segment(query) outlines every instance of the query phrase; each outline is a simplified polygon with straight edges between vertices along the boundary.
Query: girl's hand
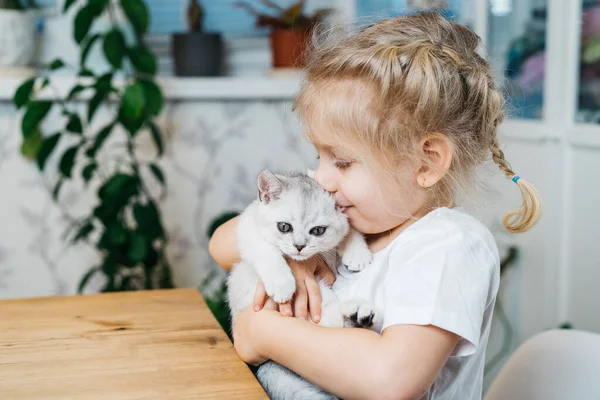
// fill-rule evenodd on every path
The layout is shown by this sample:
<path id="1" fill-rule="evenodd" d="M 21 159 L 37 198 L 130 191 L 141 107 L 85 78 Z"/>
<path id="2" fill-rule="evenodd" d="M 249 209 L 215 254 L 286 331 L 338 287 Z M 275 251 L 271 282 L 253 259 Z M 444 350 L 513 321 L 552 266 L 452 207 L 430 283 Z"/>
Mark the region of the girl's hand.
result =
<path id="1" fill-rule="evenodd" d="M 260 320 L 267 313 L 275 314 L 277 309 L 277 304 L 270 298 L 265 305 L 264 310 L 260 312 L 255 312 L 248 308 L 243 311 L 236 317 L 233 329 L 233 337 L 234 347 L 241 359 L 246 363 L 257 366 L 268 360 L 259 352 L 257 344 L 254 338 L 254 334 L 260 330 Z"/>
<path id="2" fill-rule="evenodd" d="M 292 306 L 289 302 L 278 305 L 281 315 L 286 316 L 295 316 L 299 318 L 307 319 L 309 310 L 312 320 L 316 323 L 320 322 L 322 297 L 317 279 L 322 279 L 330 286 L 335 282 L 335 276 L 333 273 L 322 260 L 316 257 L 313 257 L 305 261 L 298 261 L 291 259 L 287 260 L 289 265 L 296 280 L 296 292 L 293 301 L 294 312 L 292 314 Z M 254 310 L 260 310 L 266 302 L 267 295 L 262 282 L 258 283 L 253 304 Z"/>

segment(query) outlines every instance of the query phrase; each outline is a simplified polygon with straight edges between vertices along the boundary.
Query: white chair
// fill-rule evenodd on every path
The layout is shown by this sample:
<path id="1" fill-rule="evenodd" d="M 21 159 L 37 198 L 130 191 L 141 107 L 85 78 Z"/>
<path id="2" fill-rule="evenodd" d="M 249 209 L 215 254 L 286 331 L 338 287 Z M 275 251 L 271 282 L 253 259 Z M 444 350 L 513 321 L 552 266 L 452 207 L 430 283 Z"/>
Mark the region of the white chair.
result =
<path id="1" fill-rule="evenodd" d="M 536 335 L 522 344 L 509 359 L 491 385 L 483 400 L 596 400 L 600 399 L 600 335 L 592 333 L 574 330 L 551 330 Z"/>

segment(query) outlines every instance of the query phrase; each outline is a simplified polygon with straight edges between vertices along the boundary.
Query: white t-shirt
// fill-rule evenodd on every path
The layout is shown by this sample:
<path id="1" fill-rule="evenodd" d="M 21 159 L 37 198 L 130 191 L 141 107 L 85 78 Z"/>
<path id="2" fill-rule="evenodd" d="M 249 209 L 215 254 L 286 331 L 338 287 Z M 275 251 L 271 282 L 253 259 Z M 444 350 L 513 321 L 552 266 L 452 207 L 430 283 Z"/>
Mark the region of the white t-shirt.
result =
<path id="1" fill-rule="evenodd" d="M 482 387 L 485 352 L 490 330 L 494 305 L 499 285 L 499 258 L 497 246 L 491 233 L 482 223 L 459 209 L 438 208 L 414 223 L 399 235 L 385 248 L 375 253 L 372 264 L 358 274 L 342 270 L 333 288 L 340 300 L 364 299 L 370 302 L 383 317 L 382 327 L 375 327 L 381 332 L 390 326 L 398 324 L 433 325 L 456 334 L 461 338 L 451 356 L 443 367 L 424 399 L 480 400 L 482 396 Z"/>

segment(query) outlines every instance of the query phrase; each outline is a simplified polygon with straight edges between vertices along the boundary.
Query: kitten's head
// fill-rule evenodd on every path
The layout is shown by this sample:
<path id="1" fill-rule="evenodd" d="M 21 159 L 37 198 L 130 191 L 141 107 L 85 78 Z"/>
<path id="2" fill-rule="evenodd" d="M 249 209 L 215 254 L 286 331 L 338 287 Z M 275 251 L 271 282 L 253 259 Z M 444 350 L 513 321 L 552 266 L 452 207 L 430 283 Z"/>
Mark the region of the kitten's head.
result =
<path id="1" fill-rule="evenodd" d="M 265 169 L 258 177 L 258 184 L 260 217 L 258 221 L 268 241 L 279 248 L 282 253 L 296 260 L 304 260 L 316 254 L 335 248 L 348 233 L 349 225 L 346 215 L 337 207 L 333 196 L 320 187 L 312 178 L 305 174 L 298 173 L 294 174 L 276 175 Z"/>

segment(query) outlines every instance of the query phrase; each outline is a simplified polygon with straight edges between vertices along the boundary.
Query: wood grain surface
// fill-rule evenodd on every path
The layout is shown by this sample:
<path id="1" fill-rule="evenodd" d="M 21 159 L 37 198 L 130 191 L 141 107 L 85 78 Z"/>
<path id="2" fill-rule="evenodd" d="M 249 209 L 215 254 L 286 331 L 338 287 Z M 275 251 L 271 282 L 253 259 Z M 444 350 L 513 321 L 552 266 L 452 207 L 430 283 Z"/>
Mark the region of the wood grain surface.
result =
<path id="1" fill-rule="evenodd" d="M 9 300 L 0 301 L 0 399 L 201 399 L 268 399 L 246 364 L 240 360 L 225 333 L 220 327 L 199 293 L 192 289 L 171 290 Z"/>

